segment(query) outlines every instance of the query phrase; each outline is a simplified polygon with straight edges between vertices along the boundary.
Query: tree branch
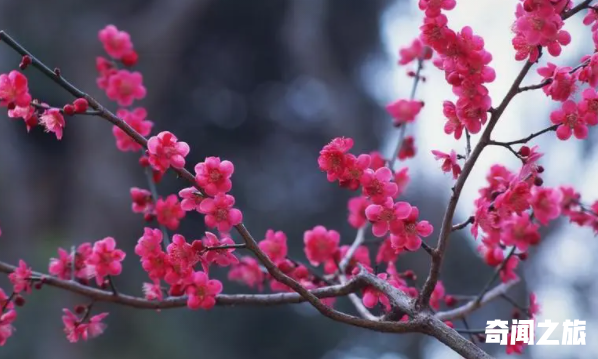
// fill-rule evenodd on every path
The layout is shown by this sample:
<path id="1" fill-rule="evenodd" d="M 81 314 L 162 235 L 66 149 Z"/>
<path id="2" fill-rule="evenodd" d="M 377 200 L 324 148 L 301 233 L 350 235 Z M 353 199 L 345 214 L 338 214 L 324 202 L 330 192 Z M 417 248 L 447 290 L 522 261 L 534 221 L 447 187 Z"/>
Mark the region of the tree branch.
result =
<path id="1" fill-rule="evenodd" d="M 450 234 L 452 230 L 452 222 L 455 210 L 462 191 L 467 179 L 484 148 L 488 145 L 492 131 L 508 105 L 518 92 L 519 86 L 533 65 L 531 62 L 526 62 L 505 97 L 497 108 L 493 111 L 487 126 L 482 134 L 480 140 L 473 150 L 470 156 L 464 165 L 462 172 L 458 178 L 444 216 L 441 228 L 437 247 L 433 253 L 430 271 L 417 302 L 417 308 L 428 307 L 429 300 L 439 278 L 440 270 L 443 260 L 444 254 L 448 245 Z"/>

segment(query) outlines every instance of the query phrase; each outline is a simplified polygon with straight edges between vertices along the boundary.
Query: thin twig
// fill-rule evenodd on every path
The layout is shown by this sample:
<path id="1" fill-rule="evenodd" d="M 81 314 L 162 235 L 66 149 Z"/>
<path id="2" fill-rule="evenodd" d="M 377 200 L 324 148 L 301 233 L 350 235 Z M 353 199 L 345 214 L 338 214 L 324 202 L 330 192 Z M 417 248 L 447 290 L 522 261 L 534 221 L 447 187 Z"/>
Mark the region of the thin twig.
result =
<path id="1" fill-rule="evenodd" d="M 457 231 L 462 229 L 466 227 L 470 224 L 473 224 L 475 220 L 475 218 L 474 216 L 470 216 L 467 220 L 461 223 L 454 225 L 451 227 L 451 231 Z"/>
<path id="2" fill-rule="evenodd" d="M 508 148 L 517 155 L 519 155 L 511 147 L 512 145 L 521 144 L 525 144 L 535 138 L 545 133 L 552 131 L 556 131 L 559 125 L 552 125 L 540 131 L 533 133 L 526 137 L 521 139 L 507 142 L 500 142 L 491 140 L 488 145 L 492 145 L 506 147 Z"/>
<path id="3" fill-rule="evenodd" d="M 118 295 L 118 291 L 114 283 L 113 277 L 109 275 L 107 278 L 108 278 L 108 282 L 111 290 L 113 294 L 114 295 Z"/>
<path id="4" fill-rule="evenodd" d="M 495 280 L 499 277 L 500 273 L 504 268 L 514 253 L 516 248 L 517 247 L 513 246 L 509 253 L 496 270 L 492 276 L 485 285 L 476 299 L 476 302 L 481 302 L 481 300 Z"/>

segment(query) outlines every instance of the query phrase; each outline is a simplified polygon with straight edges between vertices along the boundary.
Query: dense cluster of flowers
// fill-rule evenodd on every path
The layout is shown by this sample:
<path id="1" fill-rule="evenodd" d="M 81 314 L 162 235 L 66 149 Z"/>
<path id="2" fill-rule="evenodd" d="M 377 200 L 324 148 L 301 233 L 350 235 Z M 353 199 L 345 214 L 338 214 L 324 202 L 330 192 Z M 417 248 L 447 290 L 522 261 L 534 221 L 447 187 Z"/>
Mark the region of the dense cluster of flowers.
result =
<path id="1" fill-rule="evenodd" d="M 194 176 L 184 170 L 191 147 L 168 130 L 152 135 L 154 125 L 144 107 L 133 107 L 134 102 L 147 96 L 142 74 L 127 70 L 138 62 L 138 57 L 129 34 L 110 24 L 99 32 L 98 37 L 107 55 L 96 59 L 97 84 L 118 107 L 116 114 L 123 121 L 112 128 L 117 148 L 123 152 L 139 153 L 139 164 L 147 170 L 150 189 L 131 187 L 131 211 L 142 214 L 146 225 L 134 249 L 149 279 L 141 288 L 147 301 L 160 301 L 167 297 L 185 297 L 188 309 L 212 309 L 224 285 L 213 276 L 215 267 L 228 268 L 228 280 L 240 282 L 261 291 L 267 283 L 273 292 L 295 291 L 273 277 L 262 265 L 275 268 L 307 289 L 316 289 L 348 280 L 365 270 L 412 298 L 420 296 L 413 271 L 398 272 L 395 263 L 400 255 L 427 247 L 422 240 L 433 233 L 433 225 L 420 218 L 419 208 L 401 198 L 411 180 L 408 167 L 394 168 L 395 161 L 415 157 L 415 139 L 408 135 L 397 145 L 396 158 L 385 159 L 379 152 L 352 154 L 354 140 L 347 137 L 334 138 L 320 150 L 317 163 L 329 182 L 338 182 L 339 187 L 360 193 L 348 201 L 348 222 L 363 239 L 370 228 L 378 247 L 374 254 L 363 241 L 354 246 L 342 244 L 340 231 L 316 225 L 302 234 L 306 263 L 290 258 L 289 240 L 283 231 L 269 229 L 253 250 L 264 263 L 250 256 L 236 256 L 242 244 L 236 244 L 229 233 L 235 227 L 243 234 L 243 214 L 235 205 L 232 176 L 236 168 L 231 161 L 211 156 L 196 164 Z M 521 146 L 517 152 L 507 144 L 523 165 L 516 173 L 497 163 L 490 168 L 486 186 L 480 189 L 471 221 L 471 234 L 480 240 L 479 253 L 487 265 L 498 268 L 502 282 L 517 280 L 516 268 L 528 257 L 528 249 L 541 243 L 540 229 L 562 216 L 579 225 L 589 227 L 598 234 L 598 201 L 586 206 L 576 191 L 569 186 L 545 187 L 539 147 Z M 491 54 L 485 50 L 484 41 L 467 26 L 457 32 L 448 27 L 446 12 L 456 7 L 456 0 L 419 0 L 419 7 L 424 13 L 421 35 L 399 51 L 399 65 L 417 62 L 418 70 L 407 72 L 418 84 L 423 63 L 430 60 L 442 71 L 458 100 L 443 102 L 444 132 L 459 140 L 465 131 L 474 134 L 480 132 L 491 109 L 491 99 L 485 85 L 495 80 Z M 598 54 L 583 56 L 578 67 L 560 67 L 552 63 L 538 69 L 543 81 L 539 86 L 551 100 L 560 102 L 561 107 L 550 114 L 550 121 L 558 139 L 587 138 L 589 126 L 598 125 Z M 517 60 L 537 61 L 544 46 L 552 56 L 558 56 L 572 38 L 563 28 L 563 15 L 573 7 L 568 0 L 522 0 L 517 4 L 513 43 Z M 125 254 L 111 236 L 96 241 L 83 243 L 69 251 L 59 247 L 57 257 L 50 259 L 48 273 L 56 278 L 117 293 L 113 280 L 122 273 Z M 89 113 L 89 108 L 102 109 L 87 98 L 79 98 L 61 108 L 52 107 L 31 98 L 26 75 L 14 70 L 0 76 L 0 106 L 7 108 L 9 117 L 23 119 L 28 130 L 39 125 L 62 140 L 66 124 L 65 117 Z M 23 259 L 9 276 L 12 289 L 10 296 L 0 288 L 0 347 L 13 335 L 18 306 L 25 304 L 24 297 L 44 284 L 46 276 L 35 272 Z M 64 332 L 71 343 L 92 338 L 105 332 L 107 312 L 91 315 L 92 308 L 92 304 L 63 309 Z M 396 127 L 404 127 L 416 121 L 425 103 L 411 97 L 397 100 L 386 107 Z M 202 214 L 208 231 L 199 239 L 188 240 L 181 234 L 167 232 L 178 230 L 188 211 Z M 157 192 L 156 185 L 168 169 L 186 175 L 192 186 L 162 197 Z M 457 180 L 468 172 L 469 167 L 462 168 L 458 161 L 468 159 L 453 150 L 447 153 L 435 150 L 431 154 L 441 162 L 440 168 Z M 362 307 L 389 312 L 392 308 L 387 294 L 369 285 L 362 290 Z M 429 299 L 431 309 L 455 305 L 458 300 L 447 292 L 442 281 L 437 280 Z M 598 45 L 598 11 L 591 6 L 583 24 L 592 25 L 594 40 Z M 533 318 L 541 310 L 533 293 L 527 312 L 518 314 Z M 507 354 L 522 353 L 523 343 L 506 346 Z M 588 85 L 577 102 L 572 97 L 581 85 Z M 34 59 L 24 55 L 20 67 L 23 71 Z M 336 298 L 324 298 L 323 303 L 333 307 Z"/>

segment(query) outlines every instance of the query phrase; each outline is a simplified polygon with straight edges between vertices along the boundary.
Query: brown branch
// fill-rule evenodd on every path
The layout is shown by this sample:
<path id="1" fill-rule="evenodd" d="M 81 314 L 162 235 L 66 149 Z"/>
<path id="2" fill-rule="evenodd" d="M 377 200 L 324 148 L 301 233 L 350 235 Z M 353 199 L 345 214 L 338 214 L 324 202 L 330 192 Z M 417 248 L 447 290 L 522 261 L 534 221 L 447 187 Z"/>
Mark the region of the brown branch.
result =
<path id="1" fill-rule="evenodd" d="M 521 139 L 507 142 L 500 142 L 491 140 L 488 145 L 494 145 L 498 146 L 507 147 L 512 151 L 515 151 L 510 147 L 513 145 L 520 144 L 524 144 L 541 135 L 548 132 L 552 131 L 556 131 L 559 125 L 553 125 L 535 133 L 533 133 L 526 137 Z"/>
<path id="2" fill-rule="evenodd" d="M 590 2 L 591 4 L 592 0 L 584 0 L 584 1 L 568 11 L 564 12 L 562 15 L 562 19 L 565 20 L 579 12 L 590 7 Z"/>
<path id="3" fill-rule="evenodd" d="M 450 320 L 454 320 L 463 318 L 492 301 L 498 298 L 503 294 L 506 293 L 519 282 L 519 278 L 506 283 L 502 283 L 485 293 L 479 303 L 476 299 L 476 297 L 465 304 L 456 308 L 446 311 L 436 313 L 437 318 L 444 321 Z"/>
<path id="4" fill-rule="evenodd" d="M 154 301 L 139 297 L 132 296 L 117 292 L 115 295 L 112 291 L 98 289 L 69 280 L 63 280 L 56 277 L 46 275 L 37 272 L 33 272 L 32 276 L 43 278 L 44 285 L 58 288 L 87 297 L 98 302 L 106 302 L 118 304 L 134 308 L 143 309 L 168 309 L 186 307 L 187 296 L 177 297 L 168 297 L 161 301 Z M 278 293 L 274 294 L 249 294 L 221 295 L 217 296 L 217 305 L 226 306 L 249 305 L 267 306 L 300 303 L 305 302 L 305 299 L 296 293 Z M 337 285 L 320 288 L 310 291 L 319 298 L 338 297 L 347 295 L 358 290 L 364 285 L 360 278 L 355 278 L 342 285 Z M 16 267 L 0 261 L 0 272 L 10 274 L 17 268 Z"/>
<path id="5" fill-rule="evenodd" d="M 507 264 L 510 259 L 513 255 L 515 251 L 516 247 L 514 246 L 513 246 L 506 258 L 505 258 L 499 266 L 495 271 L 492 277 L 490 278 L 477 297 L 475 301 L 480 302 L 494 281 L 499 277 L 500 273 L 504 268 Z"/>
<path id="6" fill-rule="evenodd" d="M 533 65 L 531 62 L 526 62 L 511 86 L 508 92 L 500 104 L 493 112 L 487 126 L 481 136 L 480 140 L 473 150 L 470 156 L 464 165 L 462 172 L 458 178 L 444 216 L 439 236 L 438 245 L 433 253 L 430 271 L 422 290 L 418 298 L 417 307 L 421 309 L 428 306 L 429 300 L 439 278 L 440 270 L 443 260 L 444 254 L 448 245 L 450 234 L 452 231 L 452 220 L 462 191 L 467 179 L 484 148 L 488 145 L 492 131 L 508 105 L 518 92 L 519 86 Z"/>

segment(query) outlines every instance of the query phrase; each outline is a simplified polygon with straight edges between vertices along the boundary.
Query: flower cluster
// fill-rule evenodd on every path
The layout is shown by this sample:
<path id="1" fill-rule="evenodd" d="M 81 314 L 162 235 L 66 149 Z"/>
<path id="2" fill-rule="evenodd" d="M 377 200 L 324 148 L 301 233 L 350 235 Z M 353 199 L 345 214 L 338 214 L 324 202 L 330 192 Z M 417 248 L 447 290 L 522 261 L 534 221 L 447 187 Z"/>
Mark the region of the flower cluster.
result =
<path id="1" fill-rule="evenodd" d="M 441 10 L 450 10 L 454 8 L 456 1 L 448 0 L 440 1 L 420 1 L 420 7 L 426 10 L 423 24 L 421 28 L 421 40 L 427 45 L 431 47 L 438 56 L 434 61 L 435 65 L 445 72 L 446 81 L 453 86 L 453 91 L 458 97 L 457 103 L 446 102 L 444 111 L 448 122 L 444 129 L 447 134 L 454 134 L 455 138 L 459 139 L 464 128 L 474 134 L 478 133 L 487 120 L 487 113 L 491 106 L 491 99 L 487 89 L 483 84 L 493 82 L 495 78 L 494 69 L 488 66 L 492 59 L 491 54 L 484 49 L 484 40 L 479 36 L 475 35 L 470 27 L 466 26 L 460 32 L 456 32 L 448 27 L 448 20 Z"/>
<path id="2" fill-rule="evenodd" d="M 562 50 L 562 46 L 568 45 L 571 41 L 571 37 L 569 33 L 562 29 L 564 22 L 561 16 L 564 11 L 572 6 L 572 2 L 568 0 L 520 0 L 515 12 L 516 20 L 512 27 L 515 34 L 512 43 L 517 52 L 515 58 L 519 61 L 527 59 L 531 62 L 536 62 L 540 55 L 540 48 L 545 47 L 552 56 L 559 56 Z"/>

